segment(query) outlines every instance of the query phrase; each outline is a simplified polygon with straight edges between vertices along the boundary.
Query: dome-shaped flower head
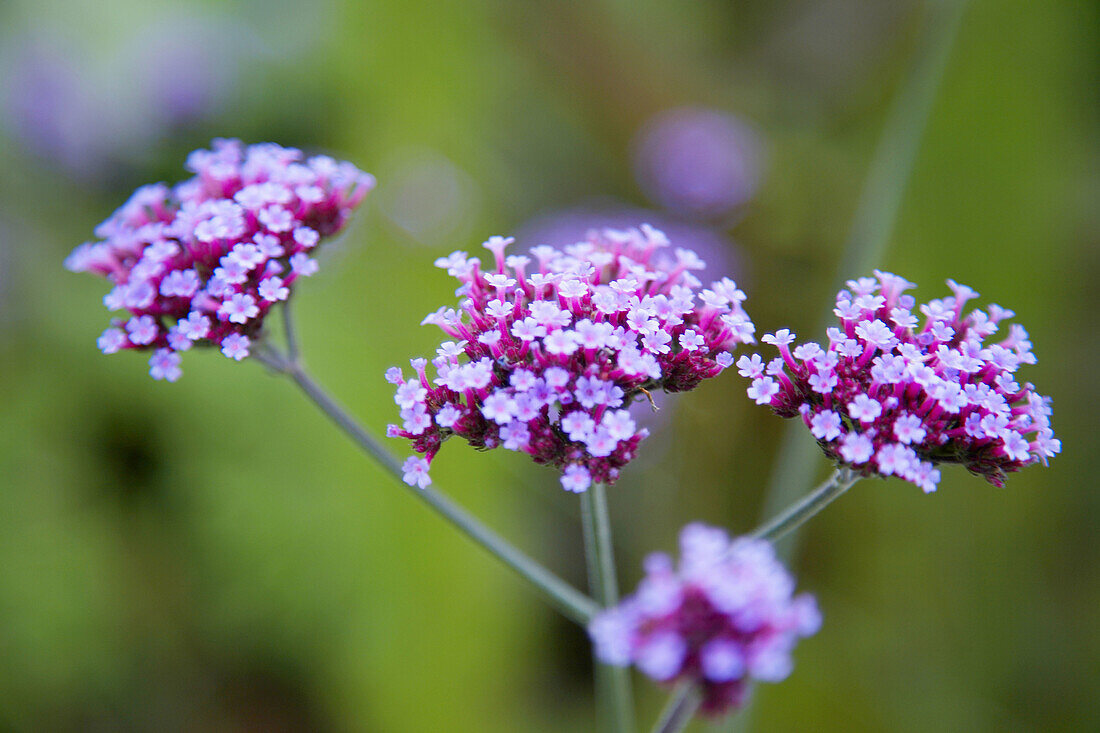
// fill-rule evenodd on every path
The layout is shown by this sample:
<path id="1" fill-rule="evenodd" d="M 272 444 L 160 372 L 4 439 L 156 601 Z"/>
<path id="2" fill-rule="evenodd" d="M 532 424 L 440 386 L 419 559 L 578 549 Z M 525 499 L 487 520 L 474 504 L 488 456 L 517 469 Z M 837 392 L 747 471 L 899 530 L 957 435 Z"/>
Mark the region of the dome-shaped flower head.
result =
<path id="1" fill-rule="evenodd" d="M 938 463 L 958 463 L 1000 487 L 1007 474 L 1037 461 L 1044 462 L 1061 450 L 1050 426 L 1050 400 L 1014 376 L 1021 365 L 1036 363 L 1026 331 L 1017 324 L 1002 330 L 1001 323 L 1015 314 L 996 305 L 964 314 L 966 303 L 979 295 L 969 288 L 947 280 L 954 295 L 924 304 L 914 313 L 915 299 L 902 293 L 915 285 L 893 274 L 875 271 L 875 277 L 851 281 L 838 294 L 835 309 L 840 326 L 829 328 L 827 347 L 811 341 L 792 348 L 795 336 L 785 329 L 761 338 L 778 349 L 780 356 L 766 363 L 757 355 L 743 356 L 737 364 L 741 375 L 753 381 L 747 392 L 758 404 L 768 404 L 782 417 L 800 416 L 829 457 L 864 475 L 898 476 L 931 493 L 939 481 Z"/>
<path id="2" fill-rule="evenodd" d="M 398 389 L 395 397 L 404 424 L 390 426 L 389 435 L 411 439 L 415 451 L 431 461 L 444 439 L 457 434 L 477 448 L 503 447 L 529 454 L 535 461 L 561 469 L 564 488 L 581 493 L 594 481 L 613 483 L 647 432 L 637 428 L 625 407 L 653 390 L 687 391 L 733 364 L 730 348 L 753 339 L 754 326 L 740 306 L 746 295 L 728 277 L 703 290 L 692 272 L 705 264 L 689 249 L 668 250 L 669 242 L 662 232 L 645 225 L 639 229 L 594 231 L 587 240 L 560 250 L 544 245 L 533 248 L 530 255 L 505 256 L 511 238 L 492 237 L 483 245 L 493 253 L 493 263 L 483 269 L 480 260 L 459 251 L 435 263 L 461 282 L 459 308 L 442 308 L 423 321 L 441 327 L 447 338 L 432 361 L 438 376 L 428 379 L 425 359 L 413 360 L 414 374 L 408 380 L 395 366 L 386 376 Z"/>
<path id="3" fill-rule="evenodd" d="M 94 231 L 102 240 L 81 245 L 65 260 L 68 270 L 101 274 L 115 285 L 103 300 L 109 311 L 128 312 L 129 318 L 116 318 L 98 340 L 105 354 L 127 349 L 152 350 L 150 375 L 173 382 L 180 376 L 180 353 L 196 345 L 218 346 L 227 358 L 244 359 L 271 306 L 288 298 L 296 279 L 316 273 L 318 263 L 310 256 L 321 240 L 342 230 L 350 214 L 374 186 L 374 178 L 351 165 L 321 155 L 304 161 L 300 151 L 271 144 L 244 146 L 237 140 L 214 140 L 213 151 L 201 150 L 191 153 L 186 165 L 196 176 L 173 187 L 158 183 L 137 189 L 132 198 Z"/>
<path id="4" fill-rule="evenodd" d="M 822 622 L 813 597 L 805 594 L 793 597 L 794 581 L 776 557 L 771 545 L 762 539 L 730 538 L 722 529 L 693 524 L 685 527 L 680 535 L 681 557 L 677 568 L 669 556 L 658 553 L 645 559 L 646 574 L 634 594 L 623 599 L 618 606 L 599 613 L 588 626 L 598 659 L 607 664 L 619 666 L 635 665 L 645 674 L 663 684 L 685 679 L 698 683 L 702 693 L 702 713 L 718 715 L 742 704 L 750 680 L 777 682 L 787 678 L 792 668 L 790 653 L 798 639 L 816 633 Z"/>

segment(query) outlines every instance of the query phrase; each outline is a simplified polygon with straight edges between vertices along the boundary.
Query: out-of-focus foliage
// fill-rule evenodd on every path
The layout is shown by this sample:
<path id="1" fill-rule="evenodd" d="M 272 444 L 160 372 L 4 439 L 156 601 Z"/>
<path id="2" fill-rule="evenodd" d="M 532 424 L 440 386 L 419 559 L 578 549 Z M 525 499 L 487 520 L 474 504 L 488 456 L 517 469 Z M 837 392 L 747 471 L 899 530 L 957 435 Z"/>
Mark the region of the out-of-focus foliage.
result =
<path id="1" fill-rule="evenodd" d="M 419 319 L 453 297 L 432 259 L 500 232 L 546 231 L 559 212 L 649 212 L 717 245 L 750 297 L 746 306 L 763 332 L 788 325 L 807 337 L 834 293 L 836 263 L 887 105 L 913 54 L 924 3 L 821 0 L 680 3 L 372 2 L 99 3 L 11 0 L 0 8 L 0 715 L 9 730 L 175 729 L 544 731 L 586 729 L 593 719 L 587 639 L 365 460 L 288 383 L 213 353 L 192 356 L 179 384 L 153 383 L 140 356 L 98 354 L 103 283 L 63 271 L 61 259 L 142 182 L 181 179 L 184 154 L 222 135 L 334 153 L 379 176 L 379 187 L 351 230 L 325 252 L 322 272 L 297 291 L 296 308 L 308 364 L 354 412 L 378 431 L 396 415 L 383 369 L 427 350 L 438 339 Z M 864 482 L 809 526 L 795 570 L 801 587 L 817 594 L 826 619 L 821 633 L 801 646 L 791 680 L 762 690 L 755 717 L 765 731 L 1088 730 L 1100 728 L 1100 626 L 1099 497 L 1087 461 L 1095 456 L 1097 231 L 1096 9 L 1087 3 L 974 1 L 966 12 L 884 266 L 922 285 L 917 297 L 932 297 L 951 276 L 1016 312 L 1034 340 L 1040 363 L 1022 375 L 1054 398 L 1054 425 L 1066 448 L 1049 468 L 1024 471 L 999 490 L 960 470 L 946 470 L 939 493 L 928 497 L 899 480 Z M 742 532 L 754 525 L 782 423 L 747 399 L 733 372 L 670 404 L 654 435 L 611 494 L 624 585 L 634 585 L 645 552 L 671 549 L 680 526 L 695 519 Z M 583 585 L 577 505 L 555 479 L 516 455 L 478 454 L 454 443 L 432 465 L 436 483 L 564 576 Z M 652 183 L 635 179 L 650 119 L 680 108 L 713 110 L 751 131 L 760 184 L 731 210 L 663 209 Z M 663 696 L 639 679 L 641 718 L 656 712 Z"/>

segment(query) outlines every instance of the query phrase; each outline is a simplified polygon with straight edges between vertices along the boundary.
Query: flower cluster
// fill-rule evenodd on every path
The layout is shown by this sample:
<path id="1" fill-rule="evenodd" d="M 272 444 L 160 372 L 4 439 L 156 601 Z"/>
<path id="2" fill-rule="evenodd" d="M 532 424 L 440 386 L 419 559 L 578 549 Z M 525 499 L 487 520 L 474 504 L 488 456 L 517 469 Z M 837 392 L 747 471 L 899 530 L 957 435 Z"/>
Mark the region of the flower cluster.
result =
<path id="1" fill-rule="evenodd" d="M 792 667 L 790 653 L 797 639 L 817 633 L 822 621 L 813 597 L 805 594 L 793 598 L 794 581 L 775 556 L 772 546 L 762 539 L 738 538 L 731 541 L 723 530 L 694 523 L 682 529 L 680 566 L 675 567 L 671 558 L 658 552 L 645 560 L 646 575 L 633 595 L 597 615 L 588 627 L 599 659 L 608 664 L 624 667 L 632 663 L 651 678 L 666 683 L 685 678 L 701 685 L 703 713 L 719 714 L 743 703 L 749 679 L 776 683 L 788 677 Z"/>
<path id="2" fill-rule="evenodd" d="M 1057 454 L 1061 447 L 1050 426 L 1050 399 L 1037 394 L 1030 383 L 1019 384 L 1014 376 L 1020 365 L 1036 363 L 1026 331 L 1014 323 L 998 343 L 985 343 L 1013 313 L 996 305 L 964 315 L 965 305 L 978 293 L 948 279 L 953 295 L 919 306 L 924 323 L 913 312 L 915 298 L 902 293 L 915 285 L 893 274 L 875 271 L 876 277 L 851 281 L 838 294 L 834 311 L 841 325 L 828 329 L 828 347 L 810 341 L 790 349 L 795 335 L 784 329 L 761 339 L 777 348 L 781 356 L 765 364 L 757 354 L 738 360 L 739 374 L 752 380 L 747 394 L 759 404 L 768 404 L 782 417 L 800 416 L 829 457 L 863 474 L 895 475 L 933 492 L 940 478 L 938 463 L 959 463 L 1000 487 L 1007 473 Z"/>
<path id="3" fill-rule="evenodd" d="M 152 378 L 174 381 L 181 375 L 179 353 L 199 344 L 219 346 L 225 356 L 238 360 L 245 358 L 268 310 L 288 297 L 294 281 L 317 271 L 317 263 L 310 255 L 321 239 L 341 231 L 350 214 L 374 185 L 374 178 L 351 165 L 321 155 L 303 161 L 302 152 L 269 143 L 244 147 L 238 140 L 214 140 L 213 151 L 199 150 L 188 156 L 187 167 L 196 176 L 173 187 L 157 184 L 142 187 L 94 233 L 103 240 L 82 244 L 66 260 L 67 269 L 104 275 L 115 285 L 103 300 L 109 311 L 128 311 L 128 319 L 115 319 L 97 342 L 102 351 L 109 354 L 125 349 L 154 349 L 149 368 Z"/>
<path id="4" fill-rule="evenodd" d="M 626 408 L 632 400 L 659 388 L 670 392 L 687 391 L 733 364 L 730 348 L 753 340 L 754 326 L 741 307 L 745 294 L 727 277 L 698 292 L 701 282 L 691 273 L 706 266 L 692 251 L 678 248 L 670 254 L 664 233 L 645 225 L 638 229 L 593 231 L 585 240 L 559 250 L 542 244 L 527 255 L 504 256 L 512 238 L 492 237 L 485 244 L 496 260 L 485 270 L 479 260 L 459 251 L 435 263 L 461 282 L 459 309 L 443 308 L 423 320 L 440 327 L 448 337 L 432 361 L 438 376 L 429 382 L 424 358 L 412 362 L 416 374 L 407 380 L 398 367 L 390 368 L 386 379 L 397 386 L 395 401 L 401 409 L 402 426 L 390 425 L 389 436 L 409 438 L 418 454 L 405 462 L 406 482 L 424 487 L 429 484 L 428 466 L 444 439 L 457 434 L 477 448 L 504 448 L 528 453 L 536 462 L 560 468 L 565 489 L 582 493 L 593 481 L 613 483 L 647 431 L 638 429 Z"/>

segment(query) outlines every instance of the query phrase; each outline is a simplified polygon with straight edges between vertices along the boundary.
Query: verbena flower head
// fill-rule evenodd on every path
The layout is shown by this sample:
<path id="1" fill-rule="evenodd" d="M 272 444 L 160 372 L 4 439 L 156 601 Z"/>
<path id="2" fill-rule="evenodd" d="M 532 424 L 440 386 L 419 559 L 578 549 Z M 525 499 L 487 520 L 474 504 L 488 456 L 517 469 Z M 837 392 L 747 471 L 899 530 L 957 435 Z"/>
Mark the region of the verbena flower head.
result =
<path id="1" fill-rule="evenodd" d="M 243 360 L 271 307 L 289 297 L 296 279 L 316 273 L 318 263 L 310 256 L 321 240 L 342 230 L 351 212 L 374 186 L 374 178 L 351 165 L 322 155 L 304 160 L 301 151 L 272 144 L 244 146 L 237 140 L 214 140 L 213 150 L 197 150 L 188 157 L 187 168 L 197 175 L 173 187 L 158 183 L 137 189 L 132 198 L 94 231 L 103 241 L 84 243 L 64 263 L 69 270 L 102 274 L 115 285 L 103 300 L 109 311 L 128 313 L 128 317 L 115 319 L 99 339 L 99 347 L 108 354 L 127 349 L 153 350 L 149 372 L 154 378 L 175 381 L 180 375 L 180 353 L 196 345 L 216 345 L 228 359 Z"/>
<path id="2" fill-rule="evenodd" d="M 645 559 L 646 575 L 633 595 L 623 599 L 618 606 L 599 613 L 588 626 L 599 660 L 615 666 L 636 665 L 643 673 L 663 684 L 685 679 L 698 683 L 702 692 L 702 712 L 718 715 L 743 703 L 750 679 L 777 683 L 788 676 L 792 667 L 790 654 L 797 640 L 816 633 L 822 621 L 813 597 L 805 594 L 793 597 L 794 581 L 775 556 L 772 546 L 764 540 L 741 538 L 731 540 L 723 530 L 693 523 L 681 530 L 681 558 L 677 567 L 669 556 L 658 553 Z"/>
<path id="3" fill-rule="evenodd" d="M 738 360 L 739 374 L 753 381 L 747 392 L 758 404 L 768 404 L 782 417 L 800 416 L 828 456 L 864 475 L 898 476 L 931 493 L 940 479 L 939 463 L 958 463 L 1001 487 L 1007 474 L 1057 454 L 1061 447 L 1050 426 L 1050 398 L 1039 395 L 1031 384 L 1015 381 L 1019 366 L 1036 362 L 1026 330 L 1014 323 L 997 340 L 991 338 L 1014 313 L 996 305 L 964 314 L 966 303 L 979 294 L 948 279 L 953 295 L 918 306 L 924 322 L 914 312 L 915 300 L 903 291 L 916 286 L 895 275 L 875 270 L 875 277 L 851 281 L 838 293 L 835 310 L 840 326 L 828 329 L 828 345 L 811 342 L 791 348 L 796 337 L 785 328 L 761 339 L 777 348 L 781 356 L 766 363 L 756 354 Z"/>
<path id="4" fill-rule="evenodd" d="M 705 265 L 692 251 L 678 248 L 670 253 L 668 239 L 659 231 L 645 225 L 639 229 L 594 231 L 586 240 L 560 250 L 544 245 L 533 248 L 529 256 L 505 256 L 511 238 L 492 237 L 483 245 L 493 253 L 493 261 L 483 270 L 480 260 L 459 251 L 435 263 L 461 282 L 459 308 L 443 308 L 423 320 L 442 328 L 446 336 L 432 361 L 438 376 L 429 380 L 425 358 L 412 361 L 415 373 L 408 379 L 394 366 L 386 378 L 398 387 L 395 398 L 404 424 L 390 426 L 390 436 L 409 438 L 424 461 L 405 480 L 425 486 L 427 465 L 447 438 L 457 434 L 479 449 L 503 447 L 529 454 L 537 462 L 560 468 L 564 489 L 581 493 L 594 481 L 613 483 L 648 431 L 637 427 L 625 407 L 653 389 L 688 391 L 732 364 L 731 348 L 753 340 L 754 326 L 740 306 L 746 295 L 727 277 L 704 290 L 692 272 Z"/>

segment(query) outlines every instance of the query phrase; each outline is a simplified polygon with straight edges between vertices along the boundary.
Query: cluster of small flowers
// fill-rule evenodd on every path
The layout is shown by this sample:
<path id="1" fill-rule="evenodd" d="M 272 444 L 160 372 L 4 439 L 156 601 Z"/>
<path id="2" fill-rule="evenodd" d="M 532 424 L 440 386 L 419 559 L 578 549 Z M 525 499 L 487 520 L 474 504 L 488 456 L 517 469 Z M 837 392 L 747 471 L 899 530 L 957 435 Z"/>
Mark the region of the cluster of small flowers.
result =
<path id="1" fill-rule="evenodd" d="M 703 713 L 719 714 L 743 703 L 749 678 L 775 683 L 789 676 L 792 666 L 790 654 L 797 639 L 815 634 L 822 622 L 814 598 L 806 593 L 793 598 L 794 583 L 767 541 L 747 538 L 730 539 L 722 529 L 693 524 L 685 527 L 680 535 L 681 555 L 678 569 L 669 556 L 657 552 L 645 560 L 646 575 L 633 595 L 623 599 L 618 606 L 601 612 L 590 622 L 589 631 L 600 661 L 617 666 L 635 665 L 646 675 L 664 684 L 685 678 L 701 685 Z"/>
<path id="2" fill-rule="evenodd" d="M 706 266 L 692 251 L 677 248 L 672 256 L 666 250 L 670 243 L 663 233 L 646 225 L 638 229 L 593 231 L 586 240 L 560 250 L 544 245 L 534 247 L 529 256 L 503 254 L 513 238 L 492 237 L 483 245 L 494 253 L 495 263 L 485 272 L 478 259 L 459 251 L 435 263 L 460 281 L 460 309 L 443 308 L 423 320 L 438 326 L 451 338 L 437 349 L 435 381 L 428 382 L 425 359 L 412 360 L 416 375 L 407 381 L 396 366 L 387 372 L 387 380 L 397 386 L 395 401 L 401 409 L 402 426 L 390 425 L 389 436 L 410 438 L 417 453 L 405 463 L 405 481 L 423 487 L 429 485 L 428 466 L 444 439 L 457 434 L 477 448 L 503 447 L 528 453 L 537 462 L 561 468 L 564 489 L 583 493 L 593 481 L 613 483 L 647 432 L 638 428 L 625 407 L 642 394 L 658 388 L 673 392 L 689 390 L 732 364 L 731 348 L 752 340 L 755 328 L 740 306 L 746 295 L 727 277 L 698 292 L 700 281 L 690 272 Z"/>
<path id="3" fill-rule="evenodd" d="M 966 302 L 978 295 L 968 287 L 947 280 L 954 295 L 919 306 L 924 323 L 912 312 L 916 300 L 902 292 L 916 286 L 893 274 L 875 271 L 876 277 L 847 282 L 848 289 L 839 291 L 834 312 L 841 325 L 829 329 L 827 349 L 812 341 L 790 349 L 795 335 L 784 329 L 761 339 L 777 348 L 782 355 L 765 364 L 757 354 L 738 360 L 739 374 L 752 380 L 747 394 L 759 404 L 768 404 L 782 417 L 800 416 L 828 456 L 864 474 L 896 475 L 931 493 L 940 479 L 937 463 L 960 463 L 999 487 L 1007 474 L 1040 459 L 1043 463 L 1061 450 L 1050 426 L 1050 399 L 1036 393 L 1032 384 L 1014 381 L 1019 365 L 1036 363 L 1025 329 L 1011 324 L 1006 338 L 992 345 L 983 343 L 1012 312 L 995 305 L 963 315 Z"/>
<path id="4" fill-rule="evenodd" d="M 318 263 L 309 255 L 323 238 L 341 231 L 351 212 L 374 186 L 374 178 L 349 164 L 322 155 L 304 161 L 301 151 L 268 143 L 244 147 L 239 140 L 214 140 L 212 151 L 197 150 L 188 157 L 187 168 L 197 175 L 171 188 L 161 183 L 143 187 L 94 232 L 104 241 L 84 243 L 65 260 L 68 270 L 105 275 L 115 286 L 103 301 L 110 311 L 129 311 L 129 319 L 115 319 L 97 342 L 107 355 L 125 349 L 155 349 L 149 365 L 152 378 L 174 381 L 180 376 L 180 353 L 195 344 L 217 345 L 225 356 L 237 360 L 245 358 L 267 312 L 276 303 L 287 299 L 295 279 L 316 273 Z"/>

